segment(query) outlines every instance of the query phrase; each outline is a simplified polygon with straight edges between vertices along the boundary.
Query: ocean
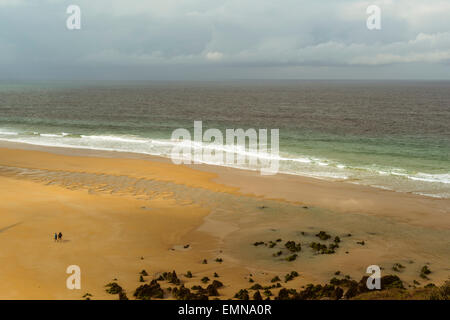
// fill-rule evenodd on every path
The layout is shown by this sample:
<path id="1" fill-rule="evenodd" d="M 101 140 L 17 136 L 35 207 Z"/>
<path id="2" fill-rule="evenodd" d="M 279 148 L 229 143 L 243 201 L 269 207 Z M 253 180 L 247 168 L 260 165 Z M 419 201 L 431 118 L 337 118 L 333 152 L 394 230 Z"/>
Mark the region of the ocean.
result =
<path id="1" fill-rule="evenodd" d="M 280 172 L 323 179 L 343 181 L 403 192 L 408 192 L 441 198 L 450 198 L 450 82 L 386 81 L 287 81 L 164 82 L 14 83 L 0 82 L 0 140 L 50 146 L 133 152 L 169 157 L 173 146 L 182 142 L 171 141 L 171 133 L 178 128 L 193 130 L 194 121 L 203 121 L 204 131 L 209 128 L 228 129 L 280 129 L 279 154 Z M 245 164 L 238 167 L 251 170 L 257 169 Z"/>

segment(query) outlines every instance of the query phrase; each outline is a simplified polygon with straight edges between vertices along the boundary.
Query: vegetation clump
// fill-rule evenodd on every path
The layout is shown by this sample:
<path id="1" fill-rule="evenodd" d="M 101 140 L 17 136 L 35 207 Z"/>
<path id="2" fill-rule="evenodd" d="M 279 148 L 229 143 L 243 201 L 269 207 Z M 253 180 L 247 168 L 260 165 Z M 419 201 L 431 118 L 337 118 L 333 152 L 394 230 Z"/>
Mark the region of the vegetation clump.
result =
<path id="1" fill-rule="evenodd" d="M 257 241 L 259 242 L 256 242 L 252 245 L 257 246 L 262 245 L 265 243 L 261 241 Z"/>
<path id="2" fill-rule="evenodd" d="M 193 276 L 191 271 L 187 271 L 187 273 L 185 275 L 186 278 L 192 278 Z"/>
<path id="3" fill-rule="evenodd" d="M 429 297 L 430 300 L 450 300 L 450 281 L 446 281 L 440 288 L 433 288 Z"/>

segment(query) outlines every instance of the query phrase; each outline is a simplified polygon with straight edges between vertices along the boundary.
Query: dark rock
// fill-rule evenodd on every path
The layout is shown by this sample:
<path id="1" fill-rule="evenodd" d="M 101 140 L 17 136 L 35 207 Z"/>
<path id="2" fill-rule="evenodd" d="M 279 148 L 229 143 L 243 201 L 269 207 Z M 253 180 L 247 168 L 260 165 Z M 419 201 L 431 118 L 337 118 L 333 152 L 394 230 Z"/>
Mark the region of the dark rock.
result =
<path id="1" fill-rule="evenodd" d="M 177 276 L 177 275 L 175 271 L 171 272 L 165 272 L 157 279 L 160 280 L 160 281 L 163 280 L 169 281 L 168 282 L 176 285 L 180 285 L 181 283 L 181 282 Z"/>
<path id="2" fill-rule="evenodd" d="M 157 298 L 162 299 L 164 296 L 164 292 L 157 281 L 156 280 L 152 280 L 149 284 L 145 284 L 137 288 L 133 294 L 136 299 L 145 300 L 149 300 L 152 298 Z"/>
<path id="3" fill-rule="evenodd" d="M 301 251 L 301 245 L 300 243 L 296 244 L 295 241 L 289 241 L 285 243 L 285 247 L 290 251 L 293 252 L 297 252 Z"/>
<path id="4" fill-rule="evenodd" d="M 217 280 L 214 280 L 211 285 L 215 287 L 215 288 L 219 288 L 223 287 L 223 283 Z"/>
<path id="5" fill-rule="evenodd" d="M 148 274 L 145 269 L 143 270 L 139 273 L 143 276 L 148 276 Z"/>
<path id="6" fill-rule="evenodd" d="M 120 291 L 122 292 L 119 292 L 119 300 L 129 300 L 125 292 L 124 291 Z"/>
<path id="7" fill-rule="evenodd" d="M 276 257 L 280 256 L 282 253 L 282 251 L 277 251 L 279 252 L 274 253 L 273 256 Z"/>
<path id="8" fill-rule="evenodd" d="M 107 287 L 106 292 L 110 294 L 117 294 L 123 291 L 122 287 L 115 282 L 112 282 L 108 284 L 104 287 Z"/>
<path id="9" fill-rule="evenodd" d="M 249 295 L 247 290 L 246 289 L 242 289 L 237 293 L 235 294 L 234 298 L 241 300 L 249 300 Z"/>
<path id="10" fill-rule="evenodd" d="M 180 288 L 174 288 L 172 291 L 172 295 L 178 300 L 208 300 L 208 296 L 202 292 L 203 293 L 196 293 L 198 294 L 193 293 L 187 288 L 184 287 L 184 285 L 181 285 Z"/>
<path id="11" fill-rule="evenodd" d="M 260 290 L 264 288 L 259 284 L 257 284 L 259 283 L 255 284 L 249 289 L 254 290 Z"/>
<path id="12" fill-rule="evenodd" d="M 404 289 L 403 283 L 399 277 L 395 275 L 388 275 L 381 277 L 381 288 L 382 290 L 386 289 L 395 288 Z"/>
<path id="13" fill-rule="evenodd" d="M 289 292 L 286 288 L 282 288 L 279 292 L 278 295 L 277 300 L 289 300 Z"/>
<path id="14" fill-rule="evenodd" d="M 205 276 L 206 277 L 204 277 L 200 280 L 204 283 L 206 283 L 210 281 L 210 279 L 209 278 Z"/>
<path id="15" fill-rule="evenodd" d="M 272 283 L 281 281 L 281 279 L 277 276 L 275 276 L 275 277 L 271 279 L 271 281 Z"/>
<path id="16" fill-rule="evenodd" d="M 289 262 L 296 260 L 296 259 L 298 256 L 297 254 L 293 254 L 293 255 L 286 257 L 286 261 L 290 261 Z"/>
<path id="17" fill-rule="evenodd" d="M 259 290 L 255 292 L 253 296 L 254 301 L 255 300 L 259 300 L 257 301 L 262 300 L 263 300 L 261 295 L 259 291 Z"/>
<path id="18" fill-rule="evenodd" d="M 316 233 L 317 238 L 318 236 L 320 240 L 327 240 L 331 238 L 331 235 L 328 234 L 324 231 L 320 231 L 317 235 Z"/>
<path id="19" fill-rule="evenodd" d="M 209 296 L 219 296 L 219 294 L 217 288 L 217 287 L 212 284 L 211 284 L 209 285 L 208 285 L 207 289 L 206 289 L 208 293 Z"/>
<path id="20" fill-rule="evenodd" d="M 299 276 L 299 275 L 296 271 L 292 271 L 290 274 L 286 274 L 285 277 L 285 282 L 287 282 L 293 280 L 294 278 Z"/>

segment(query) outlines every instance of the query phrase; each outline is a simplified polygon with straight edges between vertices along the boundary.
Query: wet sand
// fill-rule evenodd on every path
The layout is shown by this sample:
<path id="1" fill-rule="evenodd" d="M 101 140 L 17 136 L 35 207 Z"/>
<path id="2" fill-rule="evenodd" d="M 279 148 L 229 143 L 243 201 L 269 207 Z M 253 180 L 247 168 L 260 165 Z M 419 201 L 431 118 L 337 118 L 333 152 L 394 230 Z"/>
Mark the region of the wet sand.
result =
<path id="1" fill-rule="evenodd" d="M 143 155 L 113 152 L 43 147 L 1 142 L 0 150 L 0 299 L 80 299 L 86 293 L 91 293 L 94 299 L 118 299 L 104 291 L 104 285 L 116 279 L 130 297 L 139 284 L 139 273 L 143 268 L 150 274 L 144 280 L 150 280 L 165 271 L 175 270 L 187 287 L 199 284 L 202 277 L 207 276 L 212 280 L 215 271 L 226 286 L 219 290 L 222 298 L 230 298 L 240 289 L 250 287 L 249 276 L 262 285 L 270 284 L 270 278 L 296 270 L 301 276 L 287 285 L 298 289 L 304 284 L 327 282 L 338 270 L 358 280 L 365 274 L 366 266 L 379 264 L 387 274 L 396 274 L 410 286 L 415 279 L 422 284 L 430 282 L 440 284 L 450 277 L 450 200 L 389 191 L 347 183 L 326 181 L 288 175 L 262 176 L 255 172 L 206 165 L 176 166 L 167 159 Z M 308 246 L 312 242 L 321 242 L 315 235 L 322 230 L 342 240 L 335 254 L 316 255 Z M 82 290 L 66 289 L 66 267 L 74 264 L 80 266 L 82 274 Z M 289 254 L 283 245 L 288 239 L 302 243 L 302 250 L 294 262 L 284 260 Z M 420 269 L 426 263 L 432 271 L 429 281 L 419 278 Z M 52 239 L 54 232 L 63 232 L 65 241 L 56 244 Z M 273 247 L 252 245 L 258 241 L 267 242 L 283 239 Z M 393 263 L 401 263 L 406 268 L 397 274 L 392 269 Z M 195 275 L 191 280 L 181 275 L 189 270 Z M 283 255 L 276 257 L 272 255 L 281 250 Z M 215 258 L 223 258 L 223 263 L 215 262 Z M 201 264 L 206 258 L 209 264 Z"/>

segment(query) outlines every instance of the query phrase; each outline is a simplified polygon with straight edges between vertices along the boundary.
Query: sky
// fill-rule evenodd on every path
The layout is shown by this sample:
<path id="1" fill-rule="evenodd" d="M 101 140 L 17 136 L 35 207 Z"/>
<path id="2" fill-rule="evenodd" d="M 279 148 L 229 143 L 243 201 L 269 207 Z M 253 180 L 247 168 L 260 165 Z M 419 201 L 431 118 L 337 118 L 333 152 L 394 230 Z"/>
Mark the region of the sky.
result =
<path id="1" fill-rule="evenodd" d="M 450 79 L 450 0 L 383 0 L 377 1 L 331 0 L 132 0 L 0 0 L 0 80 L 59 80 L 187 80 L 242 79 L 406 79 L 417 80 Z M 369 5 L 377 5 L 381 10 L 381 30 L 368 30 L 366 23 L 369 16 L 365 11 Z M 70 15 L 66 12 L 68 5 L 78 5 L 81 11 L 81 29 L 69 30 L 65 24 Z"/>

